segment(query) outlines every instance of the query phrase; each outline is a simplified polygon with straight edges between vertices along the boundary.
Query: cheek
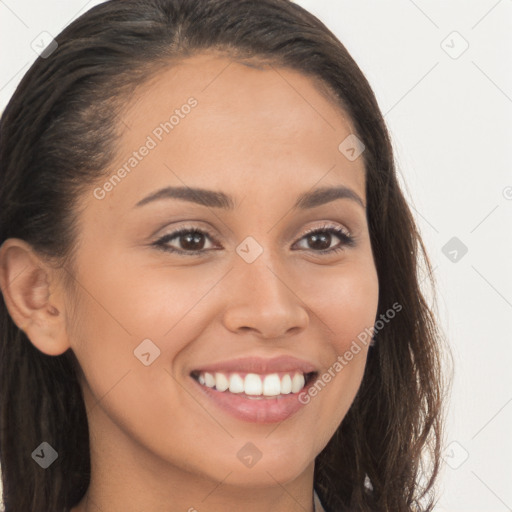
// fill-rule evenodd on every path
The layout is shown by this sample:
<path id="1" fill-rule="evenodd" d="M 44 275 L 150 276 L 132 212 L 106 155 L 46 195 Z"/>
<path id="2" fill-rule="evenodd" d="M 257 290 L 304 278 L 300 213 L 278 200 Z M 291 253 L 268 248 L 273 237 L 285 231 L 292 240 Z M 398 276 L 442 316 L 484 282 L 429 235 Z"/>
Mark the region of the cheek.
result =
<path id="1" fill-rule="evenodd" d="M 339 268 L 337 273 L 331 268 L 323 278 L 317 274 L 316 285 L 308 287 L 308 304 L 318 317 L 324 334 L 320 339 L 321 346 L 319 350 L 323 354 L 322 363 L 323 368 L 314 386 L 301 399 L 313 408 L 315 418 L 321 418 L 325 427 L 320 434 L 325 434 L 316 441 L 320 447 L 328 441 L 343 419 L 357 394 L 364 373 L 369 344 L 377 312 L 379 287 L 377 274 L 374 265 L 361 260 Z"/>
<path id="2" fill-rule="evenodd" d="M 143 404 L 145 408 L 158 403 L 157 396 L 161 393 L 169 405 L 179 401 L 171 374 L 174 360 L 190 341 L 195 339 L 209 322 L 212 306 L 219 301 L 206 297 L 225 271 L 217 273 L 200 266 L 183 267 L 173 271 L 169 268 L 148 266 L 147 262 L 133 261 L 121 257 L 101 258 L 89 255 L 88 264 L 81 267 L 77 277 L 81 285 L 78 293 L 79 302 L 75 309 L 69 334 L 72 346 L 83 370 L 87 385 L 94 397 L 95 401 L 108 394 L 107 402 L 114 404 Z"/>
<path id="3" fill-rule="evenodd" d="M 133 357 L 133 350 L 145 339 L 159 340 L 172 338 L 176 339 L 175 333 L 181 329 L 184 324 L 190 324 L 189 318 L 195 317 L 201 297 L 213 286 L 218 278 L 210 272 L 197 270 L 201 267 L 183 267 L 175 270 L 162 266 L 148 265 L 147 261 L 135 258 L 128 259 L 111 251 L 114 256 L 100 260 L 91 255 L 86 266 L 82 266 L 78 278 L 83 285 L 81 291 L 81 303 L 76 315 L 81 318 L 79 331 L 74 334 L 87 341 L 90 348 L 99 345 L 106 355 L 109 351 L 112 356 L 117 352 L 121 359 L 126 352 Z M 159 348 L 164 351 L 165 346 Z"/>
<path id="4" fill-rule="evenodd" d="M 378 291 L 377 278 L 370 273 L 361 275 L 353 274 L 344 279 L 341 286 L 332 295 L 326 310 L 329 317 L 329 324 L 334 334 L 333 342 L 338 353 L 343 353 L 358 336 L 374 325 L 378 304 Z"/>
<path id="5" fill-rule="evenodd" d="M 336 268 L 320 269 L 313 273 L 308 272 L 311 282 L 303 292 L 303 296 L 308 298 L 306 303 L 317 316 L 325 331 L 324 341 L 328 343 L 339 354 L 345 352 L 353 340 L 367 329 L 373 327 L 377 313 L 379 288 L 376 270 L 373 264 L 362 259 L 361 261 L 354 261 Z"/>

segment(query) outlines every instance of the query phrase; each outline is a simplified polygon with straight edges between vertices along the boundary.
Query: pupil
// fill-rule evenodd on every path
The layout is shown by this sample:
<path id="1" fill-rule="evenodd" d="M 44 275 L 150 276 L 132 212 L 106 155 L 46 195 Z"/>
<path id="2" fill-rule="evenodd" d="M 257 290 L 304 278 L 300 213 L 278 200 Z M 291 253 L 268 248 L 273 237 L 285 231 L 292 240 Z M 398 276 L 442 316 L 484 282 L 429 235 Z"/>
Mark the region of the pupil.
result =
<path id="1" fill-rule="evenodd" d="M 200 249 L 202 248 L 204 244 L 204 239 L 202 244 L 199 246 L 201 247 L 197 247 L 198 239 L 199 238 L 203 237 L 201 233 L 189 233 L 191 234 L 183 235 L 183 237 L 182 237 L 185 241 L 185 243 L 182 243 L 182 248 L 187 249 Z"/>
<path id="2" fill-rule="evenodd" d="M 328 249 L 330 246 L 330 239 L 331 235 L 329 234 L 314 234 L 310 235 L 310 237 L 313 242 L 313 245 L 316 246 L 315 248 L 323 250 L 324 249 Z M 319 246 L 315 243 L 322 238 L 324 243 Z"/>

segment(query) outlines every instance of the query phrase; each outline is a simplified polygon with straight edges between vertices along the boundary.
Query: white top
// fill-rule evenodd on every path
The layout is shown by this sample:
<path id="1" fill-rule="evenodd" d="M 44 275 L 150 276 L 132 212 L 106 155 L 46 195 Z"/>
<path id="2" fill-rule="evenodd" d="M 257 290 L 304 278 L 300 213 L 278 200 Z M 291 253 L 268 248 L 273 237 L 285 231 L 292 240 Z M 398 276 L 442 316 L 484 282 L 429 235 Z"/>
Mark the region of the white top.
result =
<path id="1" fill-rule="evenodd" d="M 316 492 L 316 490 L 314 490 L 314 511 L 317 512 L 325 512 L 325 510 L 322 505 L 318 496 Z"/>

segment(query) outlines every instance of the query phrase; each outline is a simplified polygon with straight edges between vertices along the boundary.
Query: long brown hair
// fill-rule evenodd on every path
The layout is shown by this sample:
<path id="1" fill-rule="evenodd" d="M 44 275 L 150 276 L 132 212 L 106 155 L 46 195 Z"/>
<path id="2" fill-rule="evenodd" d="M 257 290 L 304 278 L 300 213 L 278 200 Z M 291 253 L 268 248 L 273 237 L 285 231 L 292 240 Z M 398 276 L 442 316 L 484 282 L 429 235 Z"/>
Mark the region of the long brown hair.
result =
<path id="1" fill-rule="evenodd" d="M 314 486 L 328 511 L 431 511 L 436 500 L 434 485 L 439 472 L 443 422 L 444 386 L 440 330 L 421 290 L 419 264 L 432 284 L 431 267 L 411 212 L 398 185 L 391 142 L 379 106 L 365 77 L 340 41 L 318 19 L 290 0 L 110 0 L 89 10 L 58 35 L 53 53 L 38 58 L 23 78 L 0 120 L 0 243 L 13 236 L 27 241 L 34 249 L 71 267 L 76 237 L 76 198 L 101 177 L 114 157 L 119 133 L 116 115 L 127 102 L 130 92 L 171 62 L 205 50 L 219 51 L 234 59 L 251 60 L 294 69 L 326 85 L 334 101 L 348 114 L 365 148 L 367 214 L 371 243 L 379 279 L 378 317 L 398 302 L 404 309 L 375 336 L 375 345 L 370 347 L 363 380 L 350 410 L 315 463 Z M 59 356 L 48 356 L 37 350 L 11 319 L 2 298 L 0 304 L 0 459 L 6 512 L 59 512 L 78 503 L 89 486 L 90 467 L 87 417 L 77 374 L 81 369 L 71 349 Z M 44 440 L 60 454 L 58 460 L 45 471 L 32 461 L 30 454 Z"/>

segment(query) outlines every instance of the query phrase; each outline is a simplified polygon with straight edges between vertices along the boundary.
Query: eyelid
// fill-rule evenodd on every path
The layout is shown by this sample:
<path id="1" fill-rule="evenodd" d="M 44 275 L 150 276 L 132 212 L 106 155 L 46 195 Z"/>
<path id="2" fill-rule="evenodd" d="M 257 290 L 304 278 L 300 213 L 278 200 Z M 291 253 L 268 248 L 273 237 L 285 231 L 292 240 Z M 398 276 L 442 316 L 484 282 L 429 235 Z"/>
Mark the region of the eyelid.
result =
<path id="1" fill-rule="evenodd" d="M 310 228 L 307 228 L 305 232 L 302 234 L 301 238 L 309 234 L 310 233 L 322 230 L 329 229 L 335 229 L 343 231 L 347 236 L 352 236 L 352 235 L 349 229 L 342 225 L 333 223 L 329 221 L 323 221 L 324 223 L 320 226 L 314 226 Z"/>

